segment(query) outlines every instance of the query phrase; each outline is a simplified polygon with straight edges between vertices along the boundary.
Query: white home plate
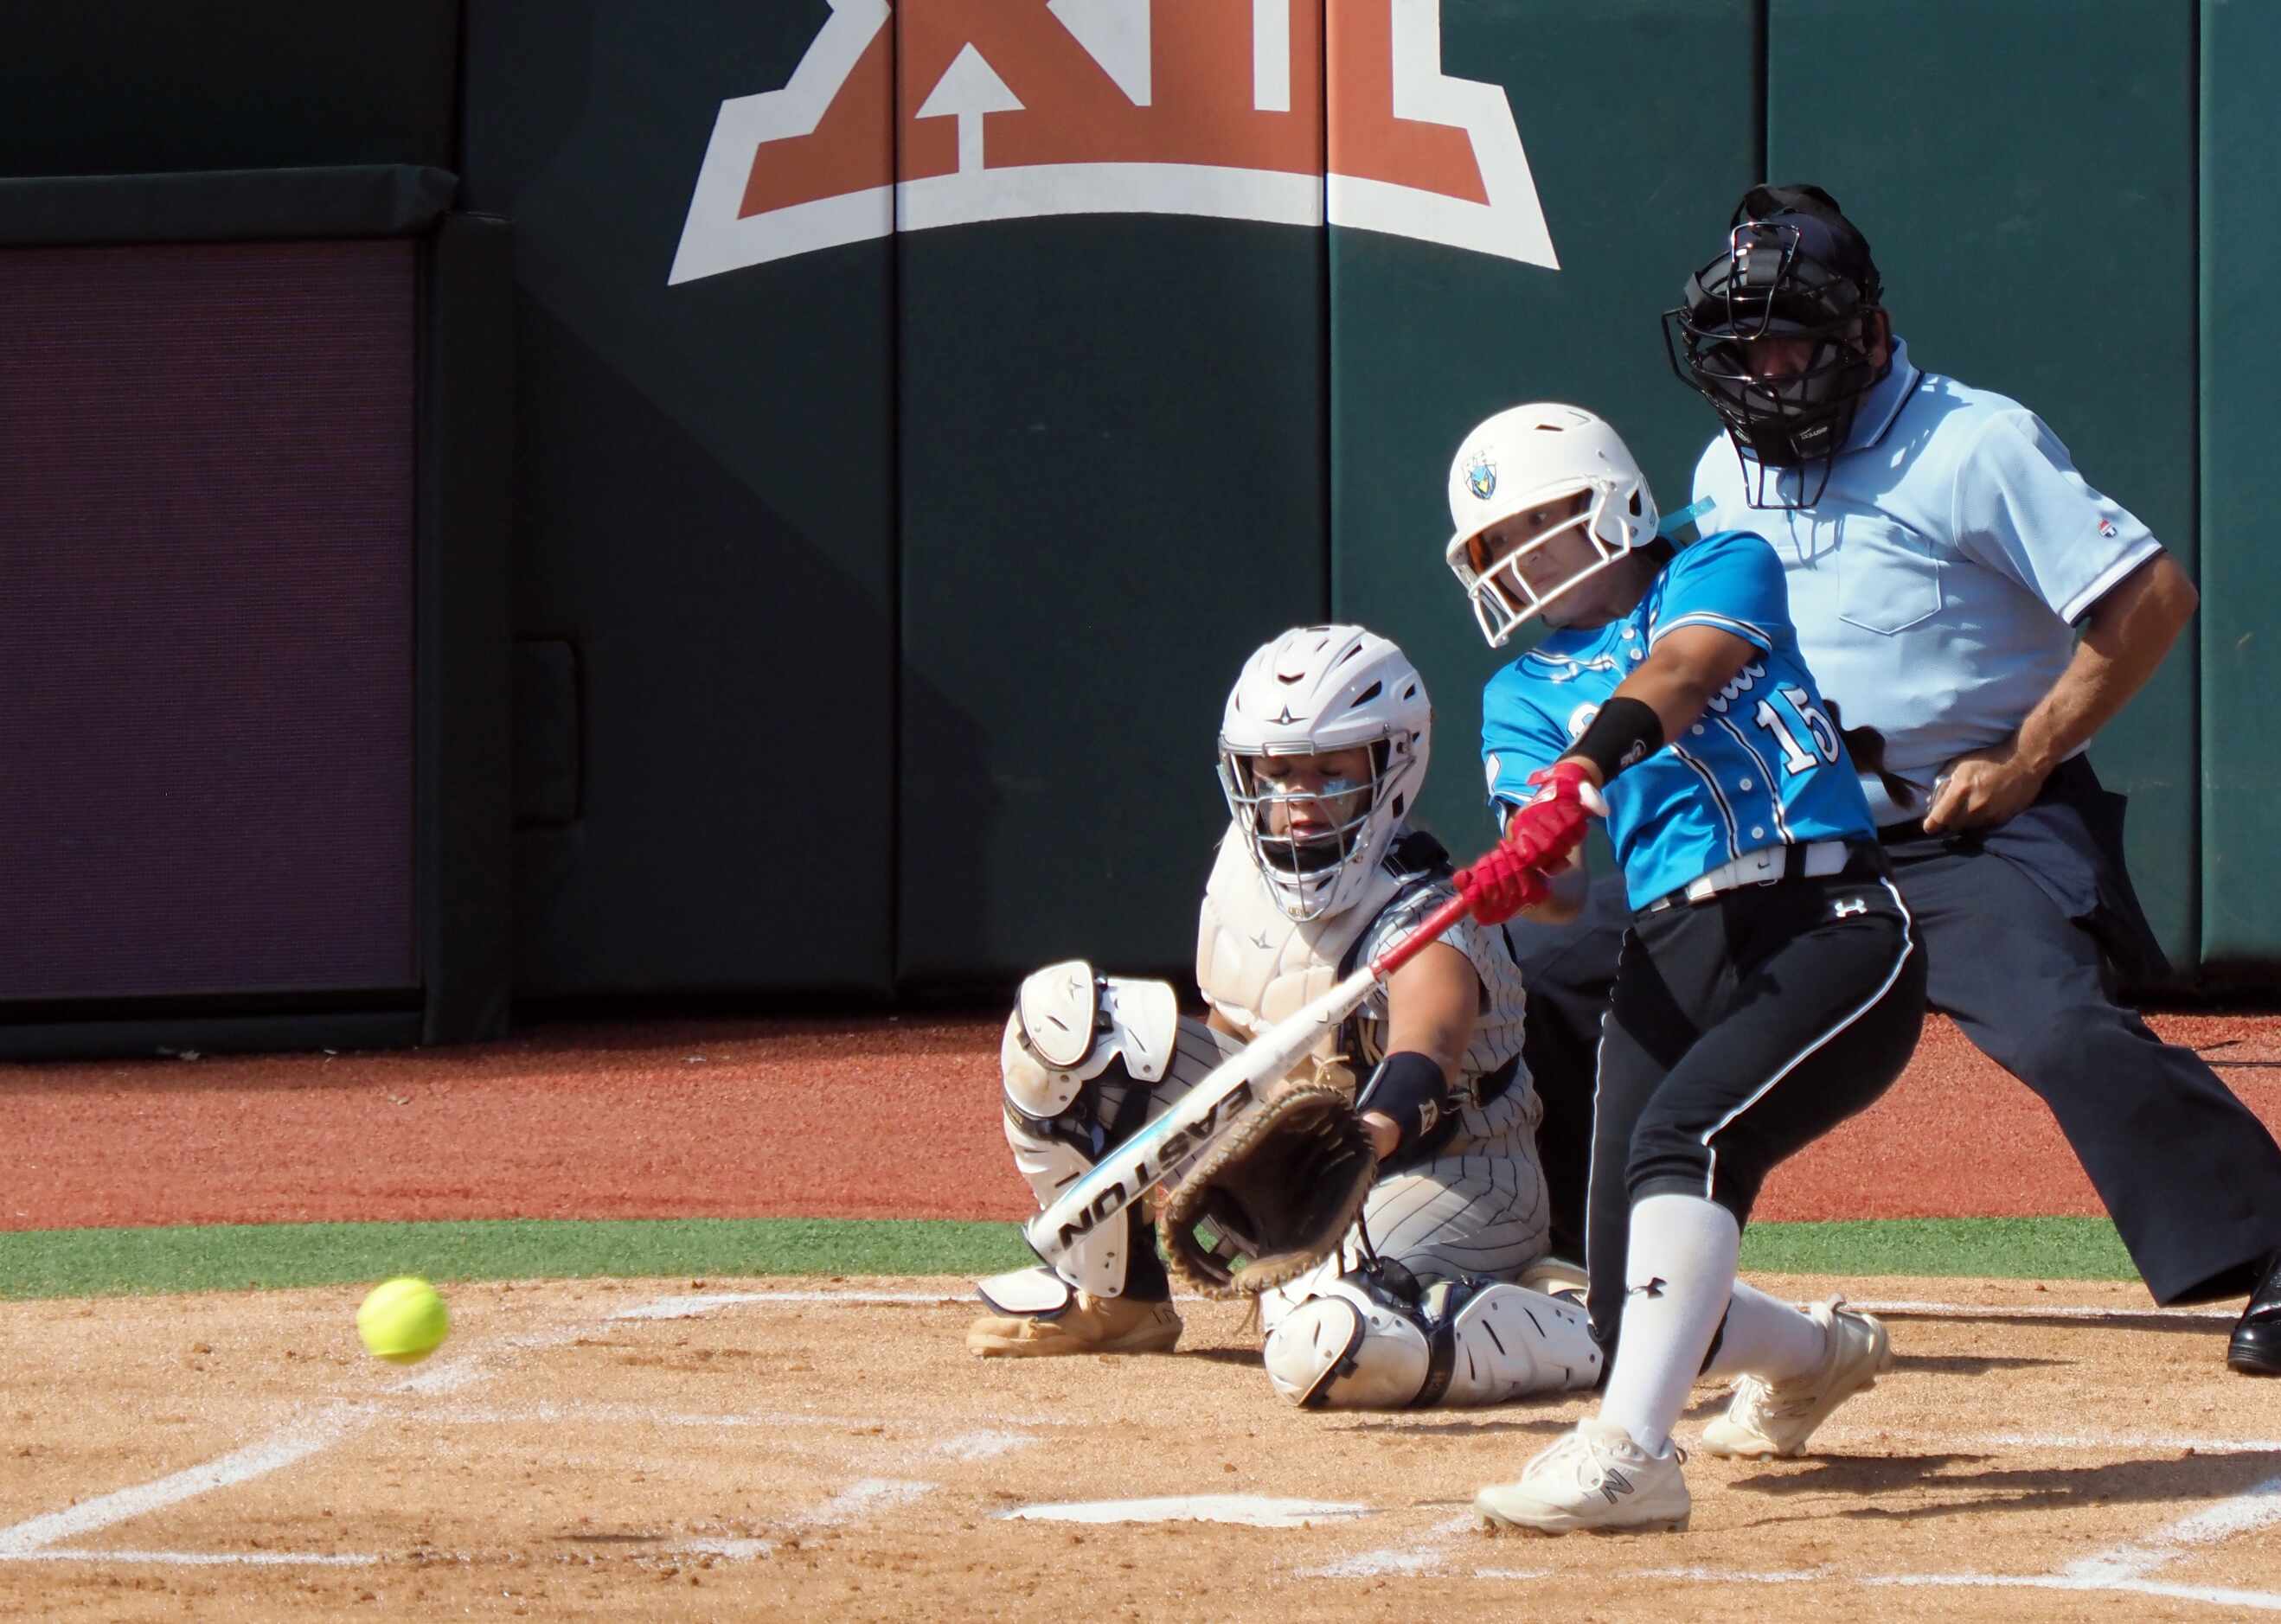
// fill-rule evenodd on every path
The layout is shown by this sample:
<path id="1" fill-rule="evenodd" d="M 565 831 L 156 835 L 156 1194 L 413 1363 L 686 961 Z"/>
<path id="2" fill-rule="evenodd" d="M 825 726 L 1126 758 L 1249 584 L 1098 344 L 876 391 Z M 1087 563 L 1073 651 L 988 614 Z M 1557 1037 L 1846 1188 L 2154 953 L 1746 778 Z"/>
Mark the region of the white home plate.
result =
<path id="1" fill-rule="evenodd" d="M 1356 1504 L 1317 1502 L 1240 1495 L 1216 1494 L 1124 1500 L 1033 1505 L 996 1513 L 1000 1518 L 1094 1523 L 1199 1521 L 1265 1528 L 1302 1528 L 1321 1521 L 1355 1519 L 1371 1514 L 1371 1507 Z"/>

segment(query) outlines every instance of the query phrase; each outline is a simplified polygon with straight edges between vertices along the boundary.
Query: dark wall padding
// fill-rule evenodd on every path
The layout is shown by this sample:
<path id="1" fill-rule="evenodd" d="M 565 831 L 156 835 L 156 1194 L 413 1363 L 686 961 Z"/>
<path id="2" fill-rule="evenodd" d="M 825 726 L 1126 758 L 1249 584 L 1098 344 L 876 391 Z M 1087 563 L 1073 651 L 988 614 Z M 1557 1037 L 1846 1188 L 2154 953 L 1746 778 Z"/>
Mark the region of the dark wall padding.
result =
<path id="1" fill-rule="evenodd" d="M 1666 368 L 1656 319 L 1724 221 L 1726 206 L 1751 178 L 1755 130 L 1747 119 L 1706 119 L 1695 96 L 1637 96 L 1640 62 L 1686 63 L 1688 82 L 1749 88 L 1753 69 L 1751 0 L 1630 0 L 1586 8 L 1550 4 L 1444 4 L 1444 70 L 1502 86 L 1516 115 L 1559 270 L 1335 227 L 1330 232 L 1334 611 L 1396 638 L 1426 674 L 1435 708 L 1434 758 L 1421 815 L 1464 859 L 1494 839 L 1480 762 L 1480 693 L 1487 677 L 1535 640 L 1527 627 L 1499 652 L 1488 649 L 1442 554 L 1450 529 L 1445 483 L 1450 462 L 1465 431 L 1496 410 L 1534 400 L 1569 400 L 1605 414 L 1639 457 L 1659 501 L 1677 508 L 1713 418 Z"/>
<path id="2" fill-rule="evenodd" d="M 2281 11 L 2205 0 L 2201 9 L 2202 89 L 2200 137 L 2201 359 L 2200 477 L 2204 535 L 2200 615 L 2202 772 L 2201 953 L 2207 967 L 2272 990 L 2281 952 L 2281 755 L 2273 746 L 2275 701 L 2281 697 L 2281 550 L 2274 546 L 2270 488 L 2281 423 L 2274 394 L 2275 357 L 2281 354 L 2281 311 L 2274 298 L 2273 268 L 2281 259 L 2281 135 L 2277 135 L 2273 88 L 2281 74 Z"/>
<path id="3" fill-rule="evenodd" d="M 2195 67 L 2190 16 L 2160 0 L 2088 0 L 2064 7 L 1991 7 L 1972 0 L 1771 0 L 1768 30 L 1769 169 L 1777 179 L 1818 179 L 1856 214 L 1883 271 L 1893 321 L 1920 366 L 2022 400 L 2060 434 L 2086 479 L 2141 517 L 2190 573 L 2197 566 L 2194 198 Z M 2183 966 L 2198 958 L 2199 857 L 2194 639 L 2190 635 L 2091 753 L 2107 787 L 2130 796 L 2129 851 L 2138 889 L 2166 951 Z"/>
<path id="4" fill-rule="evenodd" d="M 12 7 L 6 37 L 11 65 L 8 118 L 0 121 L 0 174 L 30 176 L 387 164 L 454 168 L 460 0 L 336 0 L 318 6 L 269 0 L 185 4 L 179 0 L 112 0 L 99 5 L 43 4 Z"/>
<path id="5" fill-rule="evenodd" d="M 884 992 L 891 986 L 895 775 L 893 249 L 886 241 L 836 248 L 752 272 L 668 286 L 692 185 L 722 100 L 783 86 L 827 13 L 823 6 L 652 8 L 577 0 L 560 6 L 476 6 L 469 17 L 465 204 L 514 220 L 517 477 L 514 631 L 575 646 L 583 790 L 575 821 L 516 835 L 517 990 L 534 997 L 791 988 Z"/>
<path id="6" fill-rule="evenodd" d="M 1225 696 L 1252 649 L 1283 629 L 1323 617 L 1324 450 L 1320 235 L 1242 223 L 1099 219 L 909 235 L 901 240 L 903 658 L 899 974 L 908 985 L 1001 980 L 1059 958 L 1086 955 L 1112 968 L 1182 968 L 1194 958 L 1196 906 L 1227 814 L 1213 765 Z"/>
<path id="7" fill-rule="evenodd" d="M 458 177 L 445 170 L 398 164 L 344 167 L 213 171 L 0 180 L 0 244 L 89 244 L 137 242 L 232 242 L 278 238 L 305 241 L 336 237 L 412 235 L 429 229 L 452 204 Z"/>
<path id="8" fill-rule="evenodd" d="M 0 999 L 36 1000 L 412 987 L 418 974 L 414 897 L 414 534 L 415 246 L 405 241 L 0 250 L 0 511 L 8 514 L 8 590 L 0 596 L 0 759 L 11 764 L 0 822 Z"/>
<path id="9" fill-rule="evenodd" d="M 511 231 L 504 219 L 449 215 L 421 246 L 418 525 L 421 944 L 424 1042 L 470 1041 L 506 1030 L 513 979 L 512 726 L 509 655 L 514 361 Z"/>

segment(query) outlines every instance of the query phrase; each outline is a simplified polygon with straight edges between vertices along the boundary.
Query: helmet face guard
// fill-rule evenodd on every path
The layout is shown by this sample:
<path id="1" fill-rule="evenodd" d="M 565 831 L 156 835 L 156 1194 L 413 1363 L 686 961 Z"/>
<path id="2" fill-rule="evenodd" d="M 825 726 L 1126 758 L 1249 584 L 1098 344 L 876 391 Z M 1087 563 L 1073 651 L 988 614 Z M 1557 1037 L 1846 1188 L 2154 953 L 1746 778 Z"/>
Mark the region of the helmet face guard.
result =
<path id="1" fill-rule="evenodd" d="M 1743 220 L 1730 231 L 1728 250 L 1689 277 L 1682 304 L 1663 314 L 1666 355 L 1675 374 L 1705 397 L 1738 449 L 1760 464 L 1759 507 L 1767 468 L 1798 469 L 1815 460 L 1823 462 L 1821 482 L 1799 505 L 1817 500 L 1829 477 L 1829 461 L 1844 448 L 1861 400 L 1878 377 L 1872 357 L 1877 290 L 1873 272 L 1868 286 L 1827 266 L 1812 253 L 1798 224 L 1781 220 Z M 1778 375 L 1752 370 L 1748 345 L 1768 337 L 1798 339 L 1811 346 L 1804 366 Z"/>
<path id="2" fill-rule="evenodd" d="M 1382 743 L 1367 747 L 1371 766 L 1368 780 L 1327 779 L 1317 789 L 1291 789 L 1277 765 L 1301 758 L 1295 752 L 1242 753 L 1222 744 L 1218 769 L 1230 811 L 1248 845 L 1255 865 L 1288 917 L 1305 922 L 1332 912 L 1347 865 L 1373 844 L 1373 814 L 1388 786 L 1388 748 Z M 1322 814 L 1302 831 L 1298 815 L 1308 810 Z"/>
<path id="3" fill-rule="evenodd" d="M 1616 493 L 1612 481 L 1570 484 L 1521 498 L 1524 510 L 1567 502 L 1582 494 L 1592 497 L 1582 512 L 1546 527 L 1540 535 L 1480 566 L 1473 551 L 1481 535 L 1454 537 L 1445 551 L 1445 560 L 1466 589 L 1477 623 L 1491 648 L 1501 647 L 1515 630 L 1581 583 L 1619 562 L 1633 545 L 1624 527 L 1606 522 Z M 1580 530 L 1590 543 L 1594 555 L 1572 573 L 1550 587 L 1532 587 L 1520 567 L 1523 561 L 1561 536 Z"/>

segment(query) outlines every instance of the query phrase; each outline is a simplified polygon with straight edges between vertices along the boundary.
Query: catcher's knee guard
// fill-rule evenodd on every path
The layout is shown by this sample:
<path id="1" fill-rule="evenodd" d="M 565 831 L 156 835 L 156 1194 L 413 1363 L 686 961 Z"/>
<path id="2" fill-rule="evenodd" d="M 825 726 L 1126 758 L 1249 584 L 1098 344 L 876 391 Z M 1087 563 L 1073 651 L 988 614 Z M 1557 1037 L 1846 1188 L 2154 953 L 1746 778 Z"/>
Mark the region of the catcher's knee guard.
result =
<path id="1" fill-rule="evenodd" d="M 1439 1281 L 1417 1298 L 1366 1270 L 1340 1276 L 1283 1314 L 1268 1335 L 1264 1358 L 1278 1393 L 1303 1407 L 1385 1409 L 1492 1405 L 1533 1393 L 1590 1388 L 1597 1382 L 1602 1355 L 1582 1312 L 1570 1305 L 1504 1282 Z"/>
<path id="2" fill-rule="evenodd" d="M 1086 960 L 1070 960 L 1044 968 L 1025 980 L 1001 1042 L 1004 1128 L 1017 1166 L 1043 1208 L 1094 1165 L 1107 1148 L 1137 1127 L 1146 1108 L 1148 1085 L 1163 1079 L 1171 1063 L 1178 1034 L 1177 997 L 1167 982 L 1098 977 Z M 1100 1297 L 1117 1297 L 1125 1289 L 1131 1243 L 1128 1225 L 1112 1224 L 1075 1244 L 1062 1261 L 1067 1282 Z M 1126 1083 L 1125 1121 L 1104 1122 L 1099 1106 L 1099 1085 L 1105 1081 Z"/>

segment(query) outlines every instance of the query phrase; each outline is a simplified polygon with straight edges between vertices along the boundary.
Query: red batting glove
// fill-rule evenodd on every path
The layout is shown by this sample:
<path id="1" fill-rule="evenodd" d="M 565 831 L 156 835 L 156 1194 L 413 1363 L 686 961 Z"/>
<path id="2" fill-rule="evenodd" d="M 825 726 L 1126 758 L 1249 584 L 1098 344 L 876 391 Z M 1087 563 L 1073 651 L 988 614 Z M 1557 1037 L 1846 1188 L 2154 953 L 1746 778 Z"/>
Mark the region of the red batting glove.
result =
<path id="1" fill-rule="evenodd" d="M 1605 815 L 1606 804 L 1585 765 L 1566 758 L 1531 774 L 1527 781 L 1539 787 L 1535 797 L 1509 816 L 1504 843 L 1454 877 L 1458 891 L 1467 899 L 1474 917 L 1483 924 L 1496 924 L 1545 900 L 1550 895 L 1547 876 L 1563 867 L 1582 843 L 1589 815 Z"/>
<path id="2" fill-rule="evenodd" d="M 1453 882 L 1459 895 L 1466 899 L 1473 917 L 1483 925 L 1496 925 L 1546 899 L 1550 890 L 1545 880 L 1513 846 L 1502 843 L 1454 875 Z"/>
<path id="3" fill-rule="evenodd" d="M 1563 867 L 1582 843 L 1589 815 L 1605 815 L 1606 806 L 1585 765 L 1570 758 L 1531 774 L 1528 781 L 1540 787 L 1535 797 L 1508 817 L 1504 836 L 1505 845 L 1521 853 L 1528 866 L 1548 874 Z"/>

